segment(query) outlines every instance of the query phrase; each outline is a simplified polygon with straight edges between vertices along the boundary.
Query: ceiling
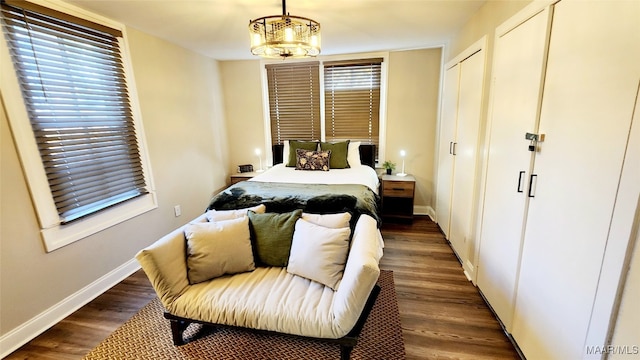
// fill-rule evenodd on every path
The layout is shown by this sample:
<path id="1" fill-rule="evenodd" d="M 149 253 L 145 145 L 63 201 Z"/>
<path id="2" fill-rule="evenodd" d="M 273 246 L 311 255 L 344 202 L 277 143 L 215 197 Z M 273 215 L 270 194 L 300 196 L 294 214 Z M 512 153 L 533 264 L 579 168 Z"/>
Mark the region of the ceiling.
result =
<path id="1" fill-rule="evenodd" d="M 315 0 L 288 0 L 286 11 L 292 15 L 312 18 L 322 25 L 322 55 L 330 55 L 365 52 L 425 48 L 443 45 L 487 0 L 341 0 L 337 1 Z M 251 19 L 282 13 L 282 0 L 66 0 L 70 3 L 97 13 L 209 57 L 220 60 L 254 59 L 249 50 L 248 24 Z"/>

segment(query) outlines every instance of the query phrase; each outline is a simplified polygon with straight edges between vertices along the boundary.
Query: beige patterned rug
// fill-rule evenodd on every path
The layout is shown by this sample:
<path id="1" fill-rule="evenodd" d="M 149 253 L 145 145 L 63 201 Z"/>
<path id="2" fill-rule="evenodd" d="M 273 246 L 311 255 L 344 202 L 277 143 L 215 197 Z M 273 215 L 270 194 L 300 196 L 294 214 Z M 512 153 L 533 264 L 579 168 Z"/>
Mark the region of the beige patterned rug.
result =
<path id="1" fill-rule="evenodd" d="M 85 356 L 84 360 L 125 359 L 191 359 L 281 359 L 340 359 L 339 345 L 326 343 L 316 340 L 277 334 L 269 334 L 233 329 L 223 329 L 212 331 L 199 325 L 191 325 L 185 334 L 198 338 L 187 344 L 179 347 L 173 345 L 169 323 L 163 316 L 164 310 L 157 297 Z M 389 360 L 404 359 L 405 355 L 399 312 L 392 271 L 382 271 L 378 283 L 381 287 L 381 291 L 363 329 L 358 343 L 354 348 L 350 357 L 354 360 L 385 359 Z"/>

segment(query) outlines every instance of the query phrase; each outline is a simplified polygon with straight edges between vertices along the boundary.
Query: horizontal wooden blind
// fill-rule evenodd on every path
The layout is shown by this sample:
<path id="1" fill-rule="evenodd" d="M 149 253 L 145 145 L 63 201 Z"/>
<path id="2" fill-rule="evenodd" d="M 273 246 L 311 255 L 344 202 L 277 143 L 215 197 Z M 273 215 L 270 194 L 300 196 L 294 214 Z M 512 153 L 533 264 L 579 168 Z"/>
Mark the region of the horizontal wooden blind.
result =
<path id="1" fill-rule="evenodd" d="M 7 38 L 32 127 L 61 223 L 69 222 L 138 196 L 147 193 L 131 108 L 129 102 L 117 31 L 100 31 L 100 25 L 90 26 L 85 22 L 74 23 L 72 17 L 61 19 L 51 15 L 2 4 L 2 25 Z"/>
<path id="2" fill-rule="evenodd" d="M 380 88 L 382 58 L 358 60 L 331 62 L 324 62 L 325 126 L 325 137 L 327 141 L 340 140 L 351 140 L 378 145 L 379 139 Z"/>
<path id="3" fill-rule="evenodd" d="M 287 140 L 319 140 L 321 136 L 320 131 L 320 93 L 319 62 L 305 62 L 303 63 L 277 64 L 266 66 L 268 81 L 271 133 L 272 144 L 281 144 Z"/>

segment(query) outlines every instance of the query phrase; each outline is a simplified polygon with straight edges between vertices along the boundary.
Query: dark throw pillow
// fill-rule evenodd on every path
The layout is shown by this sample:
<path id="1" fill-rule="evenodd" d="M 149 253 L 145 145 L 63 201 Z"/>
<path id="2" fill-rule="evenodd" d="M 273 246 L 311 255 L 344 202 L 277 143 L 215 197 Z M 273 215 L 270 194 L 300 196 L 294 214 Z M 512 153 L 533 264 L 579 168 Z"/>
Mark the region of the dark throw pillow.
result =
<path id="1" fill-rule="evenodd" d="M 313 151 L 301 149 L 297 149 L 296 170 L 309 170 L 330 171 L 331 151 Z"/>
<path id="2" fill-rule="evenodd" d="M 301 149 L 314 151 L 318 149 L 318 141 L 305 141 L 289 140 L 289 154 L 283 154 L 283 159 L 287 160 L 286 162 L 286 166 L 291 167 L 295 167 L 296 165 L 297 154 L 296 150 Z"/>
<path id="3" fill-rule="evenodd" d="M 258 214 L 251 211 L 248 212 L 250 223 L 251 235 L 254 254 L 257 263 L 262 266 L 274 266 L 283 267 L 287 266 L 296 222 L 301 216 L 303 210 L 297 210 L 287 213 L 270 213 Z"/>
<path id="4" fill-rule="evenodd" d="M 320 149 L 323 151 L 331 151 L 330 168 L 333 169 L 341 169 L 350 168 L 348 160 L 348 154 L 349 140 L 346 141 L 333 143 L 325 142 L 320 142 Z"/>

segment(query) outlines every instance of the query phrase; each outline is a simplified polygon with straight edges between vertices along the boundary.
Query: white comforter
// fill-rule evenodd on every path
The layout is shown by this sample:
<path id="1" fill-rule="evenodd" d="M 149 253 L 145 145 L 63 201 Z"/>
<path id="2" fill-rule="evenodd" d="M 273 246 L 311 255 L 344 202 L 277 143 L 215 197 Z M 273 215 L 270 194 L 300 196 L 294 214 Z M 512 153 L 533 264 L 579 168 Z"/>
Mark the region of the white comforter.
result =
<path id="1" fill-rule="evenodd" d="M 377 194 L 379 182 L 378 176 L 374 169 L 365 165 L 356 166 L 346 169 L 332 169 L 328 171 L 309 171 L 297 170 L 293 167 L 287 167 L 283 164 L 279 164 L 266 171 L 252 178 L 250 181 L 271 182 L 296 183 L 303 184 L 362 184 L 367 186 Z"/>

